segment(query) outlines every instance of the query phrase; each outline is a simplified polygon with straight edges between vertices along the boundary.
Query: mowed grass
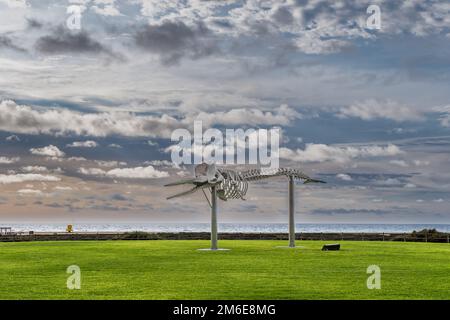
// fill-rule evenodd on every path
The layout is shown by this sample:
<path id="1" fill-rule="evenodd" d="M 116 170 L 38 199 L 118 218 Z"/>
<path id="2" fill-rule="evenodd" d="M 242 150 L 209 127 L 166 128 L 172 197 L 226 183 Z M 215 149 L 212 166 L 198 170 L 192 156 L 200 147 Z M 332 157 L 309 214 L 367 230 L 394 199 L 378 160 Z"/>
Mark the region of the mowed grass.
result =
<path id="1" fill-rule="evenodd" d="M 323 241 L 299 241 L 300 249 L 275 248 L 281 245 L 286 245 L 286 241 L 219 241 L 220 246 L 232 251 L 199 251 L 195 249 L 209 247 L 209 241 L 91 241 L 0 243 L 0 299 L 450 299 L 450 244 L 424 243 L 341 241 L 341 252 L 321 252 Z M 69 290 L 66 286 L 68 275 L 65 271 L 69 265 L 78 265 L 81 269 L 82 286 L 80 290 Z M 381 290 L 367 290 L 367 266 L 376 264 L 381 268 Z"/>

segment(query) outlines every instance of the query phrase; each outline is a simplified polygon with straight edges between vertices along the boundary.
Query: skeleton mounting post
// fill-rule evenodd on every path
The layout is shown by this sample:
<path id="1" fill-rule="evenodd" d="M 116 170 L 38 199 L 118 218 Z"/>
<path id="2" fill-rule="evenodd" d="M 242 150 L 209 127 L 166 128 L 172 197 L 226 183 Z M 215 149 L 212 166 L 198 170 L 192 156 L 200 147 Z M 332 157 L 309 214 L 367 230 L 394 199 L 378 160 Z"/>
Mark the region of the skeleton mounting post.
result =
<path id="1" fill-rule="evenodd" d="M 211 250 L 217 250 L 218 248 L 218 234 L 217 229 L 218 231 L 217 224 L 217 195 L 216 186 L 212 186 L 211 189 Z"/>
<path id="2" fill-rule="evenodd" d="M 294 216 L 295 210 L 295 204 L 294 193 L 295 185 L 294 178 L 293 176 L 289 176 L 288 194 L 289 200 L 289 247 L 294 248 L 295 246 L 295 220 Z"/>

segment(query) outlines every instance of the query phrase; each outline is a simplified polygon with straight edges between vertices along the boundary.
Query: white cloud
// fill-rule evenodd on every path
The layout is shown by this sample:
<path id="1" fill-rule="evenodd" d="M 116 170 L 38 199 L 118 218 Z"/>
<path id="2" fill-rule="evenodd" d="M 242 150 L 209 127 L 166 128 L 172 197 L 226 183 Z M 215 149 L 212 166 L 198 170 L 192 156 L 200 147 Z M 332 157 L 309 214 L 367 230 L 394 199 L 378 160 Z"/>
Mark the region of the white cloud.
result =
<path id="1" fill-rule="evenodd" d="M 282 105 L 272 111 L 264 111 L 257 109 L 234 109 L 223 112 L 215 112 L 211 113 L 205 112 L 201 112 L 193 116 L 188 116 L 185 122 L 188 123 L 193 123 L 194 120 L 202 120 L 204 126 L 211 126 L 215 124 L 228 125 L 237 125 L 244 124 L 253 126 L 260 125 L 288 125 L 293 121 L 302 117 L 302 115 L 293 109 L 286 105 Z"/>
<path id="2" fill-rule="evenodd" d="M 66 159 L 69 161 L 87 161 L 87 159 L 83 157 L 70 157 Z"/>
<path id="3" fill-rule="evenodd" d="M 43 194 L 44 193 L 40 190 L 34 189 L 19 189 L 17 192 L 22 195 L 37 195 L 42 196 Z"/>
<path id="4" fill-rule="evenodd" d="M 390 164 L 402 167 L 409 167 L 413 165 L 416 166 L 426 166 L 430 165 L 430 161 L 426 160 L 415 160 L 411 161 L 399 160 L 390 160 L 389 162 Z"/>
<path id="5" fill-rule="evenodd" d="M 120 149 L 123 147 L 121 145 L 117 144 L 109 144 L 108 147 L 112 148 L 116 148 Z"/>
<path id="6" fill-rule="evenodd" d="M 244 154 L 248 151 L 252 154 L 257 154 L 259 146 L 259 135 L 269 136 L 267 140 L 268 146 L 272 148 L 272 136 L 270 130 L 262 129 L 253 129 L 251 128 L 247 130 L 240 129 L 234 130 L 234 134 L 225 134 L 223 141 L 224 146 L 223 150 L 223 154 Z M 214 148 L 214 144 L 210 144 L 210 141 L 203 141 L 203 148 L 196 148 L 194 144 L 187 146 L 183 146 L 179 144 L 170 145 L 163 150 L 167 153 L 178 154 L 182 153 L 191 154 L 201 157 L 207 162 Z M 270 129 L 280 129 L 280 128 L 274 127 Z M 276 132 L 280 133 L 281 129 Z"/>
<path id="7" fill-rule="evenodd" d="M 414 160 L 413 162 L 415 166 L 426 166 L 430 165 L 430 161 L 424 160 Z"/>
<path id="8" fill-rule="evenodd" d="M 110 135 L 158 137 L 169 138 L 174 130 L 181 127 L 186 128 L 192 127 L 195 120 L 202 120 L 204 126 L 221 125 L 288 125 L 295 119 L 302 117 L 299 113 L 286 105 L 282 105 L 272 111 L 264 111 L 257 109 L 234 109 L 224 112 L 220 111 L 211 113 L 201 112 L 189 113 L 181 120 L 165 114 L 159 116 L 139 115 L 127 112 L 81 113 L 66 109 L 49 109 L 39 110 L 23 105 L 17 105 L 14 101 L 6 100 L 0 103 L 0 129 L 6 131 L 31 134 L 47 134 L 60 135 L 71 134 L 101 137 Z"/>
<path id="9" fill-rule="evenodd" d="M 390 163 L 397 166 L 404 167 L 409 167 L 409 165 L 406 161 L 402 160 L 392 160 L 388 162 Z"/>
<path id="10" fill-rule="evenodd" d="M 13 141 L 20 142 L 20 138 L 16 135 L 11 135 L 5 138 L 6 141 L 11 141 L 9 142 Z"/>
<path id="11" fill-rule="evenodd" d="M 94 2 L 97 4 L 89 8 L 99 15 L 108 16 L 118 16 L 122 15 L 118 9 L 115 5 L 114 1 L 102 0 L 98 0 Z"/>
<path id="12" fill-rule="evenodd" d="M 69 186 L 56 186 L 55 185 L 54 190 L 61 191 L 69 191 L 73 190 L 73 188 Z"/>
<path id="13" fill-rule="evenodd" d="M 152 166 L 148 166 L 146 167 L 122 168 L 117 168 L 107 171 L 97 168 L 80 168 L 79 171 L 80 173 L 85 175 L 102 176 L 114 178 L 122 178 L 143 179 L 147 179 L 168 177 L 170 175 L 166 172 L 157 170 Z"/>
<path id="14" fill-rule="evenodd" d="M 433 111 L 440 114 L 439 119 L 441 126 L 446 127 L 450 127 L 450 105 L 446 105 L 448 106 L 437 107 L 433 108 Z"/>
<path id="15" fill-rule="evenodd" d="M 25 166 L 21 168 L 23 170 L 21 171 L 30 172 L 47 172 L 49 171 L 47 167 L 43 166 Z"/>
<path id="16" fill-rule="evenodd" d="M 98 146 L 98 144 L 96 141 L 88 140 L 86 141 L 76 141 L 72 143 L 67 145 L 67 147 L 72 147 L 89 148 L 94 148 Z"/>
<path id="17" fill-rule="evenodd" d="M 101 176 L 106 175 L 106 171 L 98 168 L 84 168 L 82 167 L 78 170 L 80 174 L 87 175 Z"/>
<path id="18" fill-rule="evenodd" d="M 115 167 L 121 165 L 125 165 L 128 163 L 124 162 L 114 161 L 109 161 L 95 160 L 94 162 L 100 166 L 105 167 Z"/>
<path id="19" fill-rule="evenodd" d="M 46 156 L 54 158 L 61 158 L 65 156 L 65 153 L 62 151 L 57 147 L 53 145 L 50 145 L 45 147 L 39 148 L 31 148 L 30 151 L 32 154 L 42 156 Z"/>
<path id="20" fill-rule="evenodd" d="M 159 166 L 174 167 L 178 167 L 174 162 L 167 160 L 153 160 L 151 161 L 145 161 L 144 164 L 146 165 Z"/>
<path id="21" fill-rule="evenodd" d="M 329 54 L 338 52 L 342 50 L 351 46 L 351 43 L 348 41 L 333 39 L 326 40 L 318 39 L 316 35 L 311 36 L 306 34 L 296 39 L 295 43 L 298 49 L 303 52 L 309 54 Z"/>
<path id="22" fill-rule="evenodd" d="M 384 179 L 375 181 L 375 184 L 385 186 L 397 186 L 401 185 L 401 181 L 395 178 L 386 178 L 388 179 Z"/>
<path id="23" fill-rule="evenodd" d="M 112 177 L 119 178 L 140 178 L 144 179 L 149 178 L 160 178 L 167 177 L 170 175 L 166 172 L 156 170 L 153 166 L 148 166 L 146 167 L 124 168 L 119 168 L 113 169 L 107 172 L 107 175 Z"/>
<path id="24" fill-rule="evenodd" d="M 20 161 L 20 157 L 8 157 L 0 156 L 0 164 L 10 164 L 15 163 L 19 161 Z"/>
<path id="25" fill-rule="evenodd" d="M 334 146 L 322 144 L 311 144 L 306 144 L 305 149 L 299 149 L 293 150 L 286 148 L 280 148 L 280 157 L 286 159 L 293 161 L 305 162 L 321 162 L 332 161 L 342 163 L 358 158 L 395 156 L 403 152 L 396 146 L 391 144 L 387 146 L 364 146 L 360 147 L 348 146 Z"/>
<path id="26" fill-rule="evenodd" d="M 25 0 L 0 0 L 0 3 L 2 3 L 4 4 L 10 8 L 15 8 L 17 9 L 22 8 L 27 8 L 28 6 L 27 1 Z"/>
<path id="27" fill-rule="evenodd" d="M 133 114 L 125 112 L 95 113 L 82 113 L 66 109 L 53 109 L 37 110 L 25 105 L 18 105 L 12 101 L 9 100 L 0 102 L 0 129 L 6 131 L 31 134 L 49 134 L 58 135 L 73 134 L 81 136 L 86 135 L 91 136 L 102 137 L 115 134 L 126 136 L 160 136 L 169 137 L 174 129 L 180 127 L 180 122 L 176 119 L 167 115 L 158 116 L 137 116 Z"/>
<path id="28" fill-rule="evenodd" d="M 357 102 L 347 107 L 341 108 L 337 116 L 342 118 L 355 117 L 365 120 L 388 119 L 400 122 L 403 121 L 419 121 L 424 119 L 423 115 L 418 111 L 412 108 L 391 100 L 381 101 L 373 99 L 368 99 L 368 100 Z"/>
<path id="29" fill-rule="evenodd" d="M 62 180 L 60 178 L 55 176 L 38 174 L 32 173 L 28 173 L 26 174 L 10 174 L 8 175 L 0 174 L 0 184 L 8 184 L 15 183 L 30 182 L 34 181 L 49 182 L 54 182 Z"/>
<path id="30" fill-rule="evenodd" d="M 337 174 L 336 177 L 337 178 L 344 181 L 351 181 L 353 180 L 351 176 L 347 174 L 339 173 L 341 174 Z"/>

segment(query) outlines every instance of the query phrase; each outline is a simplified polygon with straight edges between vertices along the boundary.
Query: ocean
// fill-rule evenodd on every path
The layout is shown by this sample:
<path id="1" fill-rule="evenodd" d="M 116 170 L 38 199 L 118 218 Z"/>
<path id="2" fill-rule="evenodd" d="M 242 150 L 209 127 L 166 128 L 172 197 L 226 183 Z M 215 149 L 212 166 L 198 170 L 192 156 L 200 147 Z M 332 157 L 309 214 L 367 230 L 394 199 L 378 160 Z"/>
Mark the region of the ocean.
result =
<path id="1" fill-rule="evenodd" d="M 319 233 L 323 232 L 382 233 L 399 233 L 416 231 L 424 229 L 436 229 L 442 232 L 450 232 L 450 224 L 296 224 L 296 232 L 302 232 Z M 134 231 L 157 232 L 210 232 L 210 225 L 206 223 L 189 223 L 185 224 L 177 223 L 112 223 L 108 224 L 102 223 L 81 223 L 72 225 L 75 232 L 130 232 Z M 241 233 L 282 233 L 287 232 L 287 224 L 278 223 L 256 224 L 245 224 L 223 223 L 219 225 L 219 232 Z M 40 224 L 36 223 L 24 224 L 5 224 L 1 223 L 0 227 L 11 227 L 14 232 L 26 232 L 30 231 L 39 232 L 64 232 L 66 229 L 66 224 Z"/>

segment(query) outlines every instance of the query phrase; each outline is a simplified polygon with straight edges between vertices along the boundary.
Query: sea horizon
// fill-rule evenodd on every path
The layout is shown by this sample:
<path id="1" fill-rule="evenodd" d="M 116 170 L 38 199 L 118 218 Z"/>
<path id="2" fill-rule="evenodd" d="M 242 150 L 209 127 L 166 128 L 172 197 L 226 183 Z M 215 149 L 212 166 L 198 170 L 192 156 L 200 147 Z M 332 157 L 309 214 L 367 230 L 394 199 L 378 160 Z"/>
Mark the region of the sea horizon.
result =
<path id="1" fill-rule="evenodd" d="M 435 229 L 441 232 L 450 232 L 450 224 L 388 224 L 332 223 L 298 223 L 296 226 L 296 232 L 301 232 L 312 233 L 329 232 L 376 233 L 381 232 L 402 233 L 415 231 L 419 231 L 425 229 Z M 210 227 L 209 223 L 97 223 L 73 223 L 73 232 L 131 232 L 135 231 L 150 232 L 210 232 Z M 287 223 L 219 223 L 219 232 L 226 233 L 282 233 L 287 231 Z M 13 223 L 7 224 L 1 223 L 0 227 L 11 227 L 14 232 L 65 232 L 68 224 L 60 223 Z"/>

